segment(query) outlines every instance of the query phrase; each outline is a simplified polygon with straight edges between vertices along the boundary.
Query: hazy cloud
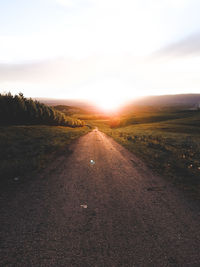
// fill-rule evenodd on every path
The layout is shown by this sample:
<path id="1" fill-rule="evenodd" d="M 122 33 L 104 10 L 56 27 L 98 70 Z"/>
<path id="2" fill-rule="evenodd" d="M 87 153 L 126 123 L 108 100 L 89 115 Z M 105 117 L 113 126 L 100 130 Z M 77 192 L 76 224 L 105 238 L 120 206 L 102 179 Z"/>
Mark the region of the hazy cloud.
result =
<path id="1" fill-rule="evenodd" d="M 86 4 L 90 4 L 94 6 L 99 6 L 108 8 L 109 7 L 114 8 L 119 7 L 123 8 L 127 4 L 132 6 L 138 3 L 143 1 L 145 5 L 146 1 L 142 0 L 124 0 L 123 2 L 120 0 L 57 0 L 55 1 L 64 6 L 71 7 L 75 7 L 82 6 Z M 190 3 L 191 3 L 191 1 L 191 0 L 161 0 L 163 1 L 157 0 L 151 0 L 151 6 L 158 8 L 174 7 L 181 8 L 179 7 L 184 7 Z M 192 0 L 194 2 L 196 1 L 194 0 Z"/>
<path id="2" fill-rule="evenodd" d="M 59 58 L 34 62 L 27 62 L 20 64 L 11 64 L 0 63 L 0 82 L 15 81 L 19 81 L 44 84 L 50 84 L 70 86 L 75 86 L 84 83 L 89 80 L 94 79 L 98 76 L 119 75 L 122 73 L 122 68 L 125 72 L 128 68 L 132 68 L 134 59 L 127 56 L 110 56 L 98 55 L 92 56 L 82 59 L 78 60 L 70 58 Z"/>
<path id="3" fill-rule="evenodd" d="M 33 63 L 15 64 L 0 64 L 0 82 L 26 82 L 34 84 L 39 84 L 54 85 L 55 87 L 60 86 L 71 86 L 75 84 L 78 84 L 88 79 L 89 72 L 92 72 L 92 68 L 87 72 L 88 67 L 86 62 L 82 61 L 76 61 L 68 59 L 56 59 L 52 60 L 48 60 L 40 62 Z"/>
<path id="4" fill-rule="evenodd" d="M 158 57 L 158 58 L 163 57 L 182 57 L 189 56 L 200 55 L 200 32 L 198 33 L 190 36 L 180 41 L 169 45 L 160 50 L 159 50 L 153 54 L 153 58 Z"/>
<path id="5" fill-rule="evenodd" d="M 57 0 L 58 3 L 65 6 L 72 7 L 76 6 L 77 5 L 77 1 L 73 0 Z"/>
<path id="6" fill-rule="evenodd" d="M 57 3 L 65 7 L 70 8 L 75 8 L 86 7 L 91 4 L 91 1 L 89 0 L 56 0 Z"/>

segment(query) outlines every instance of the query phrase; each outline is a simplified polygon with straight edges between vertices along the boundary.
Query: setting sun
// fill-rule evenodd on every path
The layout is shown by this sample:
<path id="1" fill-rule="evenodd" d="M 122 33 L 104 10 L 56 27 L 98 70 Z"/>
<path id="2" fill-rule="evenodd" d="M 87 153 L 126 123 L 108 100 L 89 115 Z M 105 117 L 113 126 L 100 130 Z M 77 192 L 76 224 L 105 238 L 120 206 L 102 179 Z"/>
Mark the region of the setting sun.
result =
<path id="1" fill-rule="evenodd" d="M 142 95 L 135 91 L 134 92 L 133 88 L 128 85 L 125 81 L 121 81 L 120 79 L 116 77 L 117 78 L 111 78 L 103 79 L 97 83 L 97 82 L 88 86 L 84 87 L 84 90 L 79 92 L 80 99 L 87 100 L 88 100 L 93 103 L 100 109 L 103 111 L 109 112 L 116 111 L 123 105 L 129 101 L 134 94 L 134 100 Z"/>
<path id="2" fill-rule="evenodd" d="M 96 101 L 93 102 L 97 105 L 97 107 L 104 111 L 115 111 L 123 104 L 119 102 L 121 101 L 118 102 L 114 99 L 100 99 Z"/>

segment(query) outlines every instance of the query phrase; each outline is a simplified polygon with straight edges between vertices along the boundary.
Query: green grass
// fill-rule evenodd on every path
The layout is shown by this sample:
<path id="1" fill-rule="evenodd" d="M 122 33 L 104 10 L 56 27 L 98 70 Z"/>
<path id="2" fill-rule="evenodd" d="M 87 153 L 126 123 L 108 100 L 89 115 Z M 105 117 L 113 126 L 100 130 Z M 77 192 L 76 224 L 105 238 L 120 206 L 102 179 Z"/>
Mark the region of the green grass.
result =
<path id="1" fill-rule="evenodd" d="M 124 124 L 119 123 L 118 126 L 113 128 L 113 120 L 123 121 L 123 118 L 113 118 L 111 121 L 107 120 L 97 120 L 92 122 L 92 124 L 98 127 L 102 131 L 113 138 L 122 145 L 145 161 L 148 166 L 156 172 L 169 179 L 179 186 L 193 193 L 198 193 L 200 186 L 200 112 L 198 111 L 192 113 L 188 111 L 178 113 L 170 112 L 168 109 L 168 114 L 164 116 L 162 112 L 158 110 L 156 115 L 154 110 L 153 118 L 159 118 L 159 122 L 136 123 L 126 126 L 120 126 Z M 140 114 L 136 114 L 136 117 L 140 117 L 140 121 L 146 121 L 146 115 L 144 119 Z M 148 115 L 149 121 L 151 121 L 151 114 Z M 169 119 L 165 119 L 167 115 Z"/>
<path id="2" fill-rule="evenodd" d="M 102 116 L 97 117 L 92 114 L 87 115 L 87 124 L 92 126 L 97 126 L 102 132 L 106 133 L 139 157 L 154 171 L 169 179 L 178 186 L 197 195 L 200 191 L 200 111 L 179 110 L 176 108 L 159 109 L 144 107 L 129 114 L 123 114 L 113 117 Z M 66 127 L 40 126 L 11 126 L 9 127 L 0 127 L 0 166 L 1 180 L 12 179 L 43 168 L 61 152 L 68 152 L 69 144 L 75 139 L 89 131 L 89 127 L 72 128 Z"/>
<path id="3" fill-rule="evenodd" d="M 138 109 L 138 108 L 133 112 L 130 114 L 122 114 L 121 116 L 113 118 L 113 120 L 111 120 L 111 127 L 122 127 L 135 124 L 153 123 L 160 122 L 175 120 L 181 120 L 183 119 L 189 121 L 199 113 L 198 111 L 186 110 L 184 110 L 176 108 L 160 108 L 160 109 L 144 107 L 142 110 L 142 108 Z"/>
<path id="4" fill-rule="evenodd" d="M 59 152 L 69 152 L 68 148 L 70 143 L 75 139 L 89 131 L 89 128 L 87 127 L 74 128 L 54 126 L 12 126 L 8 127 L 0 127 L 0 165 L 1 181 L 3 182 L 7 180 L 12 179 L 15 177 L 20 177 L 35 170 L 38 170 L 45 167 L 50 160 L 54 159 Z"/>

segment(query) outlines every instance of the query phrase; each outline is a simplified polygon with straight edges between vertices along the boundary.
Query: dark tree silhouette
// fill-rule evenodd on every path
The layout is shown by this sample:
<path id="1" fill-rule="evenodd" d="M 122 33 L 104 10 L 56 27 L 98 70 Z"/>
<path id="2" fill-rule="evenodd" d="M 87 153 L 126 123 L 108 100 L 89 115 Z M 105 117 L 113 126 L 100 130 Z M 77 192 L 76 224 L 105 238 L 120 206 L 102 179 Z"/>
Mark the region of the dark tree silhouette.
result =
<path id="1" fill-rule="evenodd" d="M 37 101 L 30 98 L 28 99 L 24 97 L 23 92 L 13 96 L 10 92 L 6 94 L 0 94 L 0 125 L 19 125 L 23 124 L 28 125 L 38 124 L 59 126 L 79 127 L 84 126 L 84 122 L 78 119 L 74 119 L 55 109 Z"/>

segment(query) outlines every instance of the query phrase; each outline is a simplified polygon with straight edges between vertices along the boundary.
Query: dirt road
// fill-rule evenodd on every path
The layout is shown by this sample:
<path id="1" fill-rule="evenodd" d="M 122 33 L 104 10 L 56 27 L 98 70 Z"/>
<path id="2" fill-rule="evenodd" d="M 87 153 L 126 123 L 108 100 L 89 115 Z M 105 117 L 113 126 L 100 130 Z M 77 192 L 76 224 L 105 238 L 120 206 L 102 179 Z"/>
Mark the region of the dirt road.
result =
<path id="1" fill-rule="evenodd" d="M 67 157 L 63 156 L 58 159 L 40 176 L 25 184 L 17 180 L 15 194 L 1 194 L 0 223 L 0 266 L 57 266 L 106 267 L 125 266 L 130 267 L 151 266 L 155 267 L 170 266 L 200 266 L 200 210 L 196 204 L 187 200 L 169 184 L 161 178 L 154 175 L 147 169 L 145 165 L 132 154 L 99 131 L 95 130 L 82 137 L 71 146 L 72 154 Z"/>

